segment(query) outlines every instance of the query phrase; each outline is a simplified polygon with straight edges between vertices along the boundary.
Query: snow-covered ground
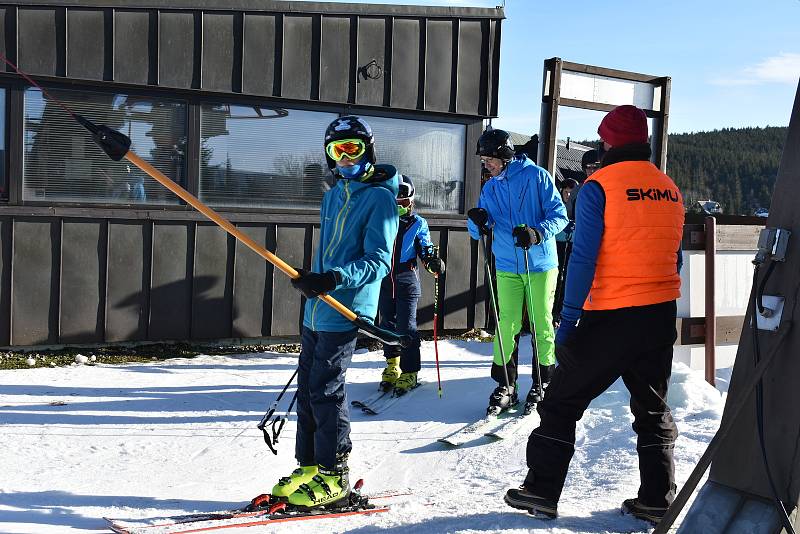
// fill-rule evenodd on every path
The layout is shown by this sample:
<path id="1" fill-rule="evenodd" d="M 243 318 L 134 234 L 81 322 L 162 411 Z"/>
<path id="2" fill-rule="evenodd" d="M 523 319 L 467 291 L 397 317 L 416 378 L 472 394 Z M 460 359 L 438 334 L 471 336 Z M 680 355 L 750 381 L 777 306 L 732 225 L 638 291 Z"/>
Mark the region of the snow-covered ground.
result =
<path id="1" fill-rule="evenodd" d="M 277 479 L 293 470 L 294 423 L 291 419 L 282 433 L 277 457 L 268 450 L 256 425 L 296 366 L 296 355 L 264 353 L 233 356 L 204 356 L 145 364 L 84 366 L 1 371 L 0 380 L 0 533 L 35 533 L 105 532 L 104 516 L 131 519 L 239 507 L 255 495 L 268 491 Z M 578 444 L 556 521 L 543 521 L 507 507 L 501 498 L 508 487 L 519 485 L 525 475 L 526 432 L 504 441 L 475 440 L 455 450 L 435 441 L 482 415 L 493 384 L 489 377 L 490 343 L 445 341 L 439 343 L 444 395 L 438 398 L 432 342 L 423 343 L 423 385 L 382 414 L 373 416 L 352 412 L 353 451 L 349 462 L 353 479 L 365 478 L 365 493 L 411 488 L 414 494 L 385 514 L 248 528 L 245 532 L 524 532 L 532 530 L 555 533 L 647 532 L 649 525 L 618 513 L 621 501 L 636 494 L 638 474 L 627 392 L 620 380 L 594 402 L 578 426 Z M 718 426 L 725 397 L 703 381 L 703 374 L 675 364 L 669 399 L 681 433 L 675 449 L 678 486 L 686 479 Z M 349 400 L 368 397 L 375 389 L 384 361 L 379 352 L 357 352 L 347 375 Z M 530 343 L 524 341 L 522 361 L 530 362 Z M 530 376 L 530 366 L 523 368 L 523 376 Z M 520 384 L 524 392 L 530 385 L 529 380 Z"/>

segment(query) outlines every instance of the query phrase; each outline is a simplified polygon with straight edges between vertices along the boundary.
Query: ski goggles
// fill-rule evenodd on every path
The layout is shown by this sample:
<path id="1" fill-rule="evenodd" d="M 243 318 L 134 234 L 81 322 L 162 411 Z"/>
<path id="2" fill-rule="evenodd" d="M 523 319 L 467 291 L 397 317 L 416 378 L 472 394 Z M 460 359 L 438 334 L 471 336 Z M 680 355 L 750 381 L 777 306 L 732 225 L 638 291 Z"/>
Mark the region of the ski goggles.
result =
<path id="1" fill-rule="evenodd" d="M 402 198 L 400 199 L 396 199 L 396 201 L 397 205 L 403 207 L 407 208 L 411 206 L 412 200 L 411 198 Z"/>
<path id="2" fill-rule="evenodd" d="M 345 157 L 351 160 L 357 160 L 366 152 L 366 146 L 363 140 L 359 139 L 343 139 L 332 141 L 327 144 L 325 148 L 327 155 L 336 162 L 340 161 Z"/>

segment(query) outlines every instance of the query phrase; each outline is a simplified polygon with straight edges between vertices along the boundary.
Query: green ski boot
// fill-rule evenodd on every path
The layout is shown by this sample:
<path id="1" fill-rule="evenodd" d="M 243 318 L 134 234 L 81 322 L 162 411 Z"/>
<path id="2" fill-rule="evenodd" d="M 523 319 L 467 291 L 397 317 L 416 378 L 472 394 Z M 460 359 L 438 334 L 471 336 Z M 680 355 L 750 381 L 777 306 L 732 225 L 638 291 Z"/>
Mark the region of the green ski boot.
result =
<path id="1" fill-rule="evenodd" d="M 383 391 L 390 391 L 394 386 L 401 374 L 400 363 L 400 358 L 398 355 L 397 357 L 386 358 L 386 367 L 383 371 L 380 386 Z"/>
<path id="2" fill-rule="evenodd" d="M 417 377 L 417 372 L 403 372 L 394 384 L 394 396 L 401 396 L 418 386 Z"/>
<path id="3" fill-rule="evenodd" d="M 282 477 L 279 481 L 273 488 L 271 494 L 272 496 L 280 499 L 284 499 L 288 497 L 298 489 L 301 485 L 309 482 L 318 473 L 318 467 L 314 465 L 312 466 L 301 466 L 297 468 L 287 477 Z"/>
<path id="4" fill-rule="evenodd" d="M 319 466 L 318 473 L 307 483 L 300 485 L 298 489 L 288 497 L 288 503 L 302 510 L 325 507 L 332 508 L 339 506 L 346 506 L 349 502 L 349 498 L 351 491 L 348 478 L 348 471 L 346 466 L 331 470 Z"/>

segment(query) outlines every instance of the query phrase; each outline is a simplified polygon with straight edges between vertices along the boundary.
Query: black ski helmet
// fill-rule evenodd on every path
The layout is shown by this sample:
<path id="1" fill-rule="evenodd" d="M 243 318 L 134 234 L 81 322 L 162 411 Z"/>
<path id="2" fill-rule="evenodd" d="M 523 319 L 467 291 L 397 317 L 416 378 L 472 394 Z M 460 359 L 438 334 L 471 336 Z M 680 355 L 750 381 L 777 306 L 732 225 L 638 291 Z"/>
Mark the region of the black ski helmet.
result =
<path id="1" fill-rule="evenodd" d="M 599 163 L 600 157 L 599 153 L 597 149 L 591 149 L 583 153 L 581 161 L 581 167 L 585 170 L 587 165 Z"/>
<path id="2" fill-rule="evenodd" d="M 486 130 L 480 137 L 477 143 L 476 155 L 496 158 L 507 161 L 513 159 L 515 152 L 514 146 L 511 140 L 510 135 L 507 131 L 496 129 Z"/>
<path id="3" fill-rule="evenodd" d="M 374 136 L 371 128 L 368 123 L 361 118 L 353 115 L 348 115 L 337 118 L 330 123 L 325 132 L 323 147 L 327 147 L 329 142 L 344 139 L 360 139 L 365 142 L 366 148 L 365 157 L 370 164 L 374 165 L 376 161 L 374 149 Z M 326 159 L 329 167 L 332 171 L 336 166 L 336 162 L 328 156 L 326 151 Z"/>
<path id="4" fill-rule="evenodd" d="M 404 199 L 409 198 L 413 203 L 415 195 L 415 188 L 413 183 L 410 177 L 401 174 L 399 178 L 399 188 L 397 196 L 398 199 Z"/>

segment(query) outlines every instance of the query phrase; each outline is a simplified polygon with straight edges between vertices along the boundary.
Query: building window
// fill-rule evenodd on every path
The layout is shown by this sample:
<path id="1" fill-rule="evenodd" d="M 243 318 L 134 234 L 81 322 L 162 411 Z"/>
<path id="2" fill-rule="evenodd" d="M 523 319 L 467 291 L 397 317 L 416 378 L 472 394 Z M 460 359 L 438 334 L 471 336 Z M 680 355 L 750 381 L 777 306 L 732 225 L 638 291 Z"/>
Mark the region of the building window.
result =
<path id="1" fill-rule="evenodd" d="M 332 184 L 323 149 L 324 130 L 338 115 L 329 113 L 248 106 L 212 104 L 202 106 L 201 125 L 200 199 L 212 205 L 238 207 L 318 208 L 323 194 Z"/>
<path id="2" fill-rule="evenodd" d="M 7 152 L 6 147 L 6 89 L 0 89 L 0 201 L 8 201 L 8 178 L 6 161 L 6 156 Z"/>
<path id="3" fill-rule="evenodd" d="M 466 125 L 380 117 L 364 116 L 365 120 L 371 125 L 375 136 L 376 157 L 379 163 L 391 164 L 396 167 L 399 173 L 409 176 L 414 183 L 416 192 L 415 202 L 418 209 L 431 213 L 460 213 L 463 207 L 465 162 Z"/>
<path id="4" fill-rule="evenodd" d="M 24 162 L 22 199 L 28 201 L 43 201 L 122 204 L 178 204 L 178 198 L 127 160 L 113 161 L 95 145 L 88 133 L 54 102 L 44 97 L 39 89 L 28 89 L 25 93 L 24 118 Z M 98 124 L 102 124 L 128 135 L 132 140 L 131 150 L 150 163 L 172 180 L 184 187 L 186 182 L 185 152 L 187 124 L 185 103 L 148 97 L 115 94 L 52 90 L 51 94 L 75 112 Z"/>

